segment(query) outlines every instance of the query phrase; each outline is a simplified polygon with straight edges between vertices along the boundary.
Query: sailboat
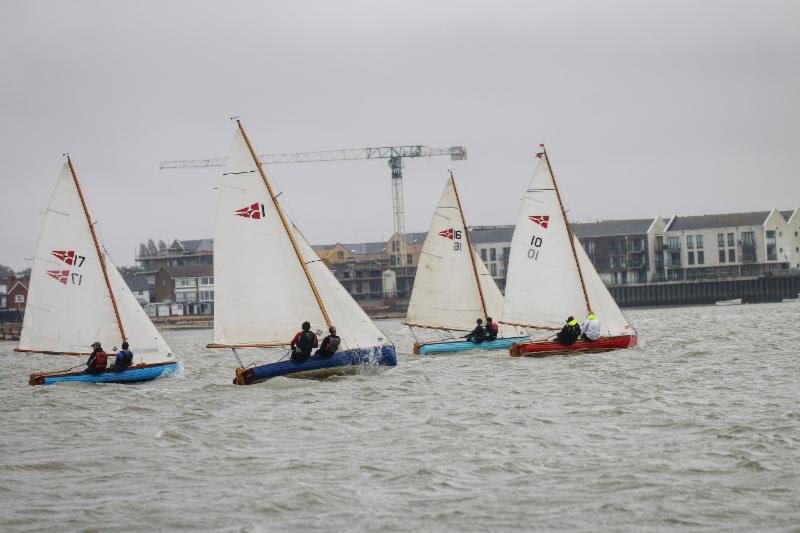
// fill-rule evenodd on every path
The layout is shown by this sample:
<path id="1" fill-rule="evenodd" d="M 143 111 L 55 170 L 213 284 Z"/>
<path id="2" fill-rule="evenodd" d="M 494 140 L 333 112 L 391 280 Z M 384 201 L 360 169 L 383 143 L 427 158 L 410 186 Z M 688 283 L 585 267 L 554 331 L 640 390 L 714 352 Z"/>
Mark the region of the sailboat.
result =
<path id="1" fill-rule="evenodd" d="M 33 263 L 27 303 L 19 345 L 15 350 L 19 352 L 89 356 L 91 343 L 99 342 L 107 349 L 128 341 L 134 354 L 133 364 L 126 370 L 117 372 L 109 370 L 98 375 L 69 371 L 31 374 L 30 385 L 42 385 L 68 381 L 118 383 L 141 382 L 172 374 L 178 369 L 179 363 L 132 293 L 108 255 L 100 246 L 71 158 L 67 156 L 46 212 Z"/>
<path id="2" fill-rule="evenodd" d="M 472 331 L 478 318 L 485 321 L 487 317 L 499 318 L 503 305 L 503 296 L 481 260 L 472 246 L 454 177 L 451 173 L 432 218 L 431 224 L 421 253 L 405 322 L 413 333 L 415 328 L 445 331 L 451 334 Z M 467 340 L 463 337 L 429 342 L 414 342 L 414 354 L 454 352 L 478 349 L 485 350 L 508 349 L 514 342 L 528 339 L 513 326 L 499 324 L 498 339 L 476 343 Z"/>
<path id="3" fill-rule="evenodd" d="M 237 120 L 237 129 L 221 182 L 216 225 L 214 258 L 215 290 L 214 341 L 208 348 L 231 348 L 239 363 L 234 383 L 243 385 L 261 382 L 277 376 L 314 377 L 357 372 L 366 366 L 395 366 L 397 361 L 394 347 L 327 268 L 295 226 L 288 222 L 241 122 Z M 286 348 L 303 321 L 309 321 L 318 334 L 334 324 L 341 339 L 339 351 L 330 356 L 313 356 L 301 363 L 288 360 L 245 368 L 236 350 L 242 348 Z"/>
<path id="4" fill-rule="evenodd" d="M 500 323 L 522 327 L 528 330 L 559 331 L 568 316 L 573 316 L 579 321 L 594 311 L 603 327 L 601 337 L 594 341 L 580 339 L 572 345 L 566 346 L 550 338 L 538 339 L 512 344 L 510 351 L 512 356 L 537 356 L 559 353 L 608 351 L 636 346 L 637 333 L 621 312 L 572 231 L 552 169 L 548 153 L 542 143 L 538 164 L 524 197 L 511 243 L 511 254 L 508 268 L 503 316 Z"/>

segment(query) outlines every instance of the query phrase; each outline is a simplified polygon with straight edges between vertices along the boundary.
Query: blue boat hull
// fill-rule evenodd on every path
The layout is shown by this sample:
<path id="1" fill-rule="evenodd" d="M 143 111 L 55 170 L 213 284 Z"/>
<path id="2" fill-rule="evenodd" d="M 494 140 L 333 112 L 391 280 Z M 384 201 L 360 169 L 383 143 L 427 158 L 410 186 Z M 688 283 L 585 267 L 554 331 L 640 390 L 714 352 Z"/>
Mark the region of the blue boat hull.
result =
<path id="1" fill-rule="evenodd" d="M 392 367 L 397 365 L 395 346 L 385 345 L 338 352 L 331 356 L 313 356 L 301 363 L 289 360 L 254 367 L 246 369 L 237 369 L 237 376 L 234 380 L 234 384 L 252 384 L 262 382 L 272 378 L 282 376 L 304 378 L 323 378 L 332 375 L 337 375 L 360 372 L 365 366 L 385 366 Z"/>
<path id="2" fill-rule="evenodd" d="M 82 372 L 41 374 L 33 374 L 29 382 L 33 385 L 49 385 L 61 382 L 111 383 L 134 383 L 148 381 L 174 374 L 181 367 L 179 362 L 165 364 L 145 365 L 131 368 L 122 372 L 116 372 L 109 370 L 100 375 L 87 374 Z"/>
<path id="3" fill-rule="evenodd" d="M 513 343 L 529 341 L 529 337 L 522 337 L 500 338 L 491 341 L 486 341 L 479 343 L 475 343 L 464 340 L 435 342 L 419 344 L 415 344 L 414 353 L 422 355 L 426 354 L 458 352 L 473 350 L 506 350 L 510 348 Z"/>

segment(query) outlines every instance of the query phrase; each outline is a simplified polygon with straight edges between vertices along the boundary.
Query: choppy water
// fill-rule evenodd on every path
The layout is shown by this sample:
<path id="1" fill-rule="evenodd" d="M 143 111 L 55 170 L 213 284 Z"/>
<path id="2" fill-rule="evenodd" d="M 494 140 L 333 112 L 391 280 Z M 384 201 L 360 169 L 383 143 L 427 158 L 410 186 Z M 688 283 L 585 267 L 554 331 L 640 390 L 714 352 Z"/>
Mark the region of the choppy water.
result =
<path id="1" fill-rule="evenodd" d="M 379 375 L 337 378 L 321 382 L 283 379 L 247 388 L 230 385 L 235 361 L 229 353 L 205 350 L 210 331 L 166 332 L 167 340 L 184 361 L 185 377 L 135 385 L 89 385 L 27 386 L 29 372 L 71 366 L 72 358 L 14 355 L 12 343 L 0 343 L 0 414 L 0 523 L 3 531 L 116 530 L 347 531 L 662 530 L 800 531 L 799 304 L 775 304 L 629 311 L 641 335 L 640 348 L 607 354 L 515 360 L 501 352 L 417 357 L 410 355 L 411 339 L 396 320 L 380 324 L 398 345 L 399 367 Z"/>

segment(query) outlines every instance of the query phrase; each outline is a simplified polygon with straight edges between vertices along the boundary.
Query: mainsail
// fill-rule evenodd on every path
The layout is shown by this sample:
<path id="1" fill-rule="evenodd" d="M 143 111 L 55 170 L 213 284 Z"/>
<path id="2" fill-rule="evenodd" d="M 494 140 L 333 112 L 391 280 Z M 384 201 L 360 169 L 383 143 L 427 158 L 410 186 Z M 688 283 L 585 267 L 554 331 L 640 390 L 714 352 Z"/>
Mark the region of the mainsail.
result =
<path id="1" fill-rule="evenodd" d="M 512 239 L 510 260 L 508 265 L 503 322 L 545 329 L 559 329 L 570 314 L 580 321 L 592 310 L 599 316 L 604 329 L 604 334 L 613 335 L 631 333 L 631 328 L 601 280 L 577 239 L 573 237 L 561 204 L 556 184 L 551 171 L 547 154 L 543 153 L 525 195 Z"/>
<path id="2" fill-rule="evenodd" d="M 335 325 L 341 338 L 342 350 L 384 344 L 385 337 L 365 314 L 313 251 L 296 229 L 290 229 L 278 208 L 277 200 L 266 186 L 241 127 L 236 132 L 221 182 L 216 226 L 214 259 L 215 283 L 214 347 L 278 346 L 288 344 L 303 321 L 309 321 L 314 329 L 326 330 L 328 325 Z"/>
<path id="3" fill-rule="evenodd" d="M 168 360 L 172 357 L 168 348 L 106 254 L 100 251 L 71 163 L 68 158 L 61 171 L 44 217 L 44 223 L 34 255 L 28 299 L 18 351 L 75 354 L 88 354 L 94 341 L 100 341 L 106 350 L 121 346 L 122 340 L 128 340 L 139 361 L 150 363 Z"/>
<path id="4" fill-rule="evenodd" d="M 503 297 L 482 261 L 470 246 L 465 222 L 454 180 L 452 175 L 446 184 L 432 219 L 420 257 L 406 319 L 406 323 L 413 326 L 468 331 L 475 327 L 475 319 L 490 316 L 498 320 L 503 307 Z M 500 326 L 500 337 L 517 335 L 516 329 L 510 326 Z"/>

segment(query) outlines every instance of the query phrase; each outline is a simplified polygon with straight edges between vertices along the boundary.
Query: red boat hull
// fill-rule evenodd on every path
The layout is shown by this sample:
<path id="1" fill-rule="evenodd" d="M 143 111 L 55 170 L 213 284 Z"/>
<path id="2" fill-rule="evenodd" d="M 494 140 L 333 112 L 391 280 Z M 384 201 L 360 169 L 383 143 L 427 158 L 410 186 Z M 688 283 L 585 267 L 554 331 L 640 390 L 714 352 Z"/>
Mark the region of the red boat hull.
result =
<path id="1" fill-rule="evenodd" d="M 602 337 L 594 341 L 588 341 L 580 339 L 571 345 L 564 345 L 558 342 L 550 340 L 545 340 L 520 343 L 514 343 L 509 350 L 512 357 L 526 356 L 531 357 L 539 357 L 557 354 L 582 353 L 592 353 L 609 351 L 629 348 L 637 345 L 638 337 L 635 335 L 619 335 L 621 336 Z"/>

